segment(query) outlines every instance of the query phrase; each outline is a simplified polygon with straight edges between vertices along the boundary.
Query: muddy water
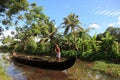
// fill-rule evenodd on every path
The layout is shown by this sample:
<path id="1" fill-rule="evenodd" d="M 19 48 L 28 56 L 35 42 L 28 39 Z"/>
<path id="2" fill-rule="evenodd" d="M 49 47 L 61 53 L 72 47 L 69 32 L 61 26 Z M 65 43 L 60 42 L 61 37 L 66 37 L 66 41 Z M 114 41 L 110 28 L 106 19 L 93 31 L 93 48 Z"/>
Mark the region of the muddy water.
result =
<path id="1" fill-rule="evenodd" d="M 13 80 L 120 80 L 119 78 L 110 76 L 99 72 L 98 71 L 94 71 L 89 68 L 90 65 L 91 67 L 90 63 L 78 60 L 76 62 L 72 67 L 66 70 L 62 71 L 47 70 L 33 67 L 24 65 L 22 64 L 16 63 L 12 61 L 7 58 L 6 59 L 6 54 L 0 54 L 0 58 L 2 66 L 4 66 L 5 69 L 7 74 L 12 77 Z M 5 56 L 4 58 L 1 56 Z"/>

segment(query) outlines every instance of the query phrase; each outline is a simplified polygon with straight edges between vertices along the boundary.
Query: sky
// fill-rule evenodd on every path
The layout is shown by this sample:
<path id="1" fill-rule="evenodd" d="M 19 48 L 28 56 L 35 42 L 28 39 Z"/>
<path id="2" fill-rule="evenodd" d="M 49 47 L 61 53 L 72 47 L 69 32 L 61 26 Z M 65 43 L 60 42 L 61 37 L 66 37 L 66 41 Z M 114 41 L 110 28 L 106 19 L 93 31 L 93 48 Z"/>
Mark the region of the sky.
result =
<path id="1" fill-rule="evenodd" d="M 42 6 L 44 9 L 44 11 L 43 11 L 46 15 L 50 17 L 51 20 L 55 20 L 56 26 L 58 26 L 63 22 L 63 18 L 64 18 L 70 14 L 70 13 L 74 13 L 79 16 L 79 19 L 82 24 L 81 26 L 85 29 L 90 28 L 94 28 L 94 30 L 92 30 L 88 33 L 91 35 L 102 33 L 106 30 L 109 26 L 120 27 L 120 0 L 29 0 L 27 1 L 31 3 L 35 2 L 38 6 Z"/>

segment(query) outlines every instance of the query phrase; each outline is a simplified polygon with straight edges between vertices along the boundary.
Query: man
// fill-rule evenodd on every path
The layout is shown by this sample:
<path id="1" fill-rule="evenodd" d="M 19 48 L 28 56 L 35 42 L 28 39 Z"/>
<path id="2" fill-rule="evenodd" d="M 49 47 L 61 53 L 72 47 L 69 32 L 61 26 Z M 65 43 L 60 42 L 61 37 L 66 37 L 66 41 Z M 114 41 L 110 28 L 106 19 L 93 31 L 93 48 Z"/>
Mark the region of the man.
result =
<path id="1" fill-rule="evenodd" d="M 57 61 L 60 62 L 61 58 L 60 48 L 57 43 L 56 45 L 55 43 L 55 47 L 56 57 Z"/>

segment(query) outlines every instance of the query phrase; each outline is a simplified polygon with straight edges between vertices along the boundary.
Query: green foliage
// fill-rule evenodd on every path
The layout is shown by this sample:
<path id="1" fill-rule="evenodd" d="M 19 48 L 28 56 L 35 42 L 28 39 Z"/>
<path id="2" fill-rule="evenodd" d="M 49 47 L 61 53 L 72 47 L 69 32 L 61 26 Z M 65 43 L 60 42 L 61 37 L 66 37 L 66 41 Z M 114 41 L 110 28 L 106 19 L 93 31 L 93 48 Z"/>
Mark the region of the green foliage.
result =
<path id="1" fill-rule="evenodd" d="M 66 57 L 77 56 L 78 52 L 73 50 L 69 50 L 69 51 L 62 50 L 61 54 L 62 52 L 62 56 Z"/>
<path id="2" fill-rule="evenodd" d="M 0 46 L 0 51 L 3 52 L 8 52 L 9 51 L 9 47 L 6 45 L 2 46 Z"/>
<path id="3" fill-rule="evenodd" d="M 35 53 L 36 47 L 37 49 L 37 44 L 36 43 L 33 39 L 32 37 L 28 39 L 30 40 L 27 42 L 27 50 L 26 48 L 27 51 L 25 52 L 31 53 Z"/>
<path id="4" fill-rule="evenodd" d="M 103 72 L 112 76 L 117 76 L 118 77 L 119 76 L 120 78 L 120 64 L 116 64 L 108 63 L 101 61 L 97 61 L 94 63 L 94 67 L 93 65 L 92 69 L 97 70 Z"/>
<path id="5" fill-rule="evenodd" d="M 28 4 L 27 0 L 11 0 L 5 1 L 7 0 L 1 0 L 0 3 L 1 4 L 0 7 L 0 15 L 1 21 L 5 28 L 3 29 L 7 28 L 5 29 L 9 29 L 11 25 L 12 27 L 13 25 L 16 26 L 16 24 L 18 21 L 19 19 L 20 21 L 20 15 L 18 19 L 17 16 L 17 14 L 18 16 L 21 11 L 25 11 L 28 10 L 29 2 Z M 22 17 L 21 18 L 22 20 Z"/>
<path id="6" fill-rule="evenodd" d="M 65 28 L 64 33 L 64 35 L 71 35 L 71 38 L 73 35 L 73 46 L 72 44 L 74 50 L 75 48 L 77 50 L 76 42 L 77 34 L 76 36 L 76 31 L 80 30 L 84 30 L 83 29 L 80 25 L 80 21 L 78 20 L 79 16 L 75 14 L 72 13 L 70 14 L 66 17 L 64 18 L 64 22 L 62 23 L 62 27 Z"/>
<path id="7" fill-rule="evenodd" d="M 115 37 L 116 38 L 116 42 L 117 40 L 120 44 L 120 28 L 114 27 L 108 27 L 104 33 L 102 34 L 98 34 L 97 39 L 100 40 L 101 40 L 102 37 L 106 37 L 105 36 L 108 32 L 110 35 Z"/>
<path id="8" fill-rule="evenodd" d="M 7 7 L 6 8 L 10 9 L 6 12 L 9 17 L 11 17 L 11 15 L 15 14 L 23 10 L 27 10 L 28 9 L 28 5 L 29 5 L 27 1 L 25 0 L 18 0 L 20 1 L 16 0 L 9 0 L 7 3 Z"/>
<path id="9" fill-rule="evenodd" d="M 120 28 L 110 27 L 108 27 L 105 32 L 104 34 L 108 32 L 110 33 L 110 35 L 114 36 L 120 44 Z"/>
<path id="10" fill-rule="evenodd" d="M 118 62 L 119 60 L 119 53 L 120 55 L 119 51 L 119 47 L 117 42 L 116 42 L 114 37 L 109 35 L 109 34 L 110 33 L 106 34 L 106 36 L 101 39 L 103 41 L 96 41 L 96 38 L 93 36 L 94 37 L 89 40 L 85 41 L 81 41 L 81 46 L 80 44 L 81 48 L 82 49 L 80 49 L 82 53 L 83 54 L 79 55 L 81 59 L 90 60 L 105 60 L 114 62 Z"/>
<path id="11" fill-rule="evenodd" d="M 108 33 L 107 33 L 105 37 L 102 38 L 102 41 L 100 45 L 101 49 L 100 47 L 100 52 L 104 53 L 105 57 L 105 59 L 111 60 L 115 59 L 118 54 L 119 54 L 118 50 L 119 50 L 118 44 L 115 42 L 115 38 Z"/>
<path id="12" fill-rule="evenodd" d="M 7 43 L 11 42 L 11 38 L 9 37 L 5 38 L 4 39 L 2 42 L 3 44 L 7 44 Z"/>
<path id="13" fill-rule="evenodd" d="M 12 80 L 12 78 L 6 74 L 5 69 L 2 65 L 1 63 L 1 59 L 0 61 L 0 79 L 3 80 Z"/>
<path id="14" fill-rule="evenodd" d="M 51 49 L 50 51 L 50 47 L 49 43 L 43 43 L 45 44 L 37 43 L 37 47 L 35 53 L 35 54 L 39 54 L 46 55 L 44 54 L 48 55 L 52 55 L 52 53 L 50 53 Z"/>

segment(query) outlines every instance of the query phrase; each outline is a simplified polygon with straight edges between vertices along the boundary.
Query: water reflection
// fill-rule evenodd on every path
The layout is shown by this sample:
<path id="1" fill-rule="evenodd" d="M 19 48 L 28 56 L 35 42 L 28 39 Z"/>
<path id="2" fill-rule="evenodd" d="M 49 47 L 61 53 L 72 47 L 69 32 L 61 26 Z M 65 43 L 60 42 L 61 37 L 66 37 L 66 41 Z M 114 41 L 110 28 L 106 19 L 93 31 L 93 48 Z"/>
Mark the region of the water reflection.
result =
<path id="1" fill-rule="evenodd" d="M 66 80 L 67 77 L 68 79 L 68 75 L 61 71 L 58 71 L 46 70 L 38 68 L 30 67 L 32 66 L 20 65 L 16 65 L 12 63 L 7 69 L 8 72 L 7 73 L 11 75 L 9 76 L 12 76 L 14 80 Z"/>
<path id="2" fill-rule="evenodd" d="M 6 61 L 5 59 L 3 59 L 2 64 L 4 64 L 7 74 L 11 76 L 13 79 L 14 80 L 120 80 L 120 78 L 117 78 L 103 74 L 99 72 L 91 70 L 88 66 L 89 66 L 89 63 L 88 62 L 78 61 L 80 60 L 76 61 L 76 64 L 75 62 L 74 66 L 67 70 L 63 71 L 59 71 L 47 70 L 33 67 L 24 65 L 17 63 L 14 62 L 9 60 L 10 61 Z"/>

